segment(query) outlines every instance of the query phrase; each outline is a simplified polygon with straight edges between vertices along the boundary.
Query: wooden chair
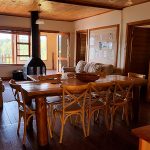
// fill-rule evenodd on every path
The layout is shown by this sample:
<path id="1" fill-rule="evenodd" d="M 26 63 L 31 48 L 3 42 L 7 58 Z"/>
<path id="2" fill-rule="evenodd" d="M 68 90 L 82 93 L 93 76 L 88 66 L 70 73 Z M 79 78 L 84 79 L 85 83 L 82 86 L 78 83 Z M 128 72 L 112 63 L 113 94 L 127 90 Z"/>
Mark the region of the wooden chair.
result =
<path id="1" fill-rule="evenodd" d="M 146 75 L 136 73 L 130 72 L 128 73 L 128 77 L 137 78 L 145 79 L 146 77 Z M 141 86 L 138 86 L 139 90 L 139 93 L 141 93 Z M 130 98 L 133 98 L 133 90 L 132 93 L 132 97 Z"/>
<path id="2" fill-rule="evenodd" d="M 63 75 L 59 74 L 50 74 L 52 75 L 48 75 L 42 76 L 44 75 L 38 76 L 38 80 L 41 81 L 49 81 L 51 83 L 55 83 L 53 84 L 57 83 L 56 84 L 61 82 L 61 76 Z"/>
<path id="3" fill-rule="evenodd" d="M 131 72 L 129 72 L 128 75 L 128 77 L 134 78 L 138 78 L 145 79 L 146 77 L 146 75 L 142 74 L 135 73 Z M 132 107 L 133 91 L 132 89 L 130 96 L 131 97 L 130 100 L 130 104 L 129 104 L 131 115 L 131 120 L 133 118 Z M 138 88 L 138 92 L 140 97 L 141 97 L 141 87 L 139 84 Z"/>
<path id="4" fill-rule="evenodd" d="M 90 85 L 90 97 L 87 109 L 88 122 L 87 131 L 87 136 L 89 136 L 90 129 L 90 125 L 93 114 L 96 112 L 99 114 L 99 111 L 102 110 L 104 114 L 105 122 L 107 128 L 109 128 L 108 121 L 108 103 L 110 96 L 111 92 L 110 89 L 112 89 L 113 83 L 111 82 L 105 83 L 91 82 Z"/>
<path id="5" fill-rule="evenodd" d="M 112 100 L 110 102 L 109 106 L 111 118 L 110 126 L 110 130 L 112 130 L 113 126 L 115 113 L 117 109 L 122 108 L 123 112 L 123 119 L 125 115 L 125 117 L 127 125 L 129 125 L 128 114 L 128 103 L 130 99 L 130 93 L 131 93 L 134 82 L 131 80 L 127 81 L 117 81 L 115 84 L 115 88 L 114 88 Z"/>
<path id="6" fill-rule="evenodd" d="M 50 97 L 46 97 L 47 109 L 47 118 L 49 133 L 49 134 L 52 139 L 52 131 L 54 126 L 55 120 L 55 118 L 53 112 L 54 106 L 59 104 L 62 103 L 62 97 L 60 96 L 48 96 Z M 61 81 L 61 74 L 51 74 L 53 75 L 38 76 L 38 78 L 40 82 L 44 81 L 49 82 L 53 84 L 57 84 L 58 82 L 58 85 Z"/>
<path id="7" fill-rule="evenodd" d="M 0 108 L 4 107 L 3 106 L 3 97 L 2 93 L 3 93 L 5 89 L 1 78 L 0 79 Z"/>
<path id="8" fill-rule="evenodd" d="M 65 124 L 68 118 L 74 115 L 79 116 L 81 119 L 82 126 L 84 134 L 85 138 L 86 137 L 85 120 L 85 102 L 88 90 L 89 90 L 89 85 L 87 84 L 85 85 L 78 85 L 74 86 L 68 85 L 63 85 L 63 100 L 62 104 L 58 105 L 59 106 L 55 108 L 54 113 L 57 113 L 60 117 L 61 121 L 61 125 L 60 138 L 59 143 L 62 143 L 62 141 L 64 129 Z"/>
<path id="9" fill-rule="evenodd" d="M 14 95 L 15 99 L 17 102 L 18 103 L 19 117 L 17 132 L 18 136 L 19 134 L 19 133 L 21 118 L 23 118 L 24 122 L 24 130 L 22 143 L 25 144 L 26 138 L 26 131 L 28 124 L 30 120 L 35 114 L 35 105 L 33 103 L 29 105 L 26 104 L 26 100 L 25 99 L 24 94 L 21 88 L 21 85 L 16 84 L 15 80 L 11 79 L 9 82 L 10 86 L 12 89 L 12 91 Z"/>
<path id="10" fill-rule="evenodd" d="M 128 73 L 128 77 L 141 78 L 145 79 L 146 77 L 146 75 L 136 73 L 130 72 Z"/>

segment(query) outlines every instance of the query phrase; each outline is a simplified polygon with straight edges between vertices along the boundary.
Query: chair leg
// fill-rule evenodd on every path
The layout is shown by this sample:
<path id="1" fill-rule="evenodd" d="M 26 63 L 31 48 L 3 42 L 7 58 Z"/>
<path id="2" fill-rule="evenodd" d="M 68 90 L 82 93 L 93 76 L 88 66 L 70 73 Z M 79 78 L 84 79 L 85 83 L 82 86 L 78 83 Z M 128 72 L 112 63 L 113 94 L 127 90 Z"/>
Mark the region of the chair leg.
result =
<path id="1" fill-rule="evenodd" d="M 19 118 L 18 123 L 17 134 L 19 135 L 20 126 L 21 118 L 22 116 L 20 112 L 19 113 Z"/>
<path id="2" fill-rule="evenodd" d="M 84 111 L 83 114 L 81 116 L 82 125 L 84 136 L 86 137 L 85 122 L 84 117 Z"/>
<path id="3" fill-rule="evenodd" d="M 22 142 L 24 146 L 26 139 L 26 134 L 27 122 L 26 117 L 23 117 L 24 121 L 24 128 L 23 139 Z"/>
<path id="4" fill-rule="evenodd" d="M 60 138 L 59 143 L 62 143 L 63 134 L 64 128 L 64 124 L 65 126 L 64 122 L 64 118 L 61 118 L 61 125 Z"/>
<path id="5" fill-rule="evenodd" d="M 111 113 L 111 119 L 110 126 L 110 130 L 112 130 L 114 121 L 114 115 L 115 111 L 114 113 L 114 108 L 110 108 L 112 109 L 110 113 Z"/>
<path id="6" fill-rule="evenodd" d="M 107 129 L 109 129 L 108 118 L 108 110 L 106 108 L 104 111 L 105 123 Z"/>
<path id="7" fill-rule="evenodd" d="M 125 112 L 125 116 L 127 125 L 129 125 L 128 112 L 128 105 L 126 104 L 125 108 L 124 106 Z"/>
<path id="8" fill-rule="evenodd" d="M 125 109 L 123 105 L 123 107 L 122 118 L 123 121 L 124 119 L 125 113 Z"/>
<path id="9" fill-rule="evenodd" d="M 88 117 L 88 121 L 87 132 L 87 136 L 89 136 L 90 129 L 91 119 L 91 114 L 89 114 Z"/>
<path id="10" fill-rule="evenodd" d="M 52 131 L 51 127 L 50 118 L 48 116 L 47 120 L 48 124 L 48 127 L 50 138 L 52 138 Z"/>

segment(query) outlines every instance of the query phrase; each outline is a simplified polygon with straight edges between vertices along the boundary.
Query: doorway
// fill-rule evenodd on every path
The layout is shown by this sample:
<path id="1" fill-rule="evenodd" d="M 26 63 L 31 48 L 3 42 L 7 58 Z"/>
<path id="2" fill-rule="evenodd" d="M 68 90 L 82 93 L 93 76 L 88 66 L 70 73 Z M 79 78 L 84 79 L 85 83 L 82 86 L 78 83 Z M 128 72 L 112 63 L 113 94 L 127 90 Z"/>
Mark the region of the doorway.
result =
<path id="1" fill-rule="evenodd" d="M 56 31 L 54 32 L 45 31 L 41 31 L 40 33 L 41 37 L 40 39 L 41 43 L 41 57 L 45 64 L 48 71 L 49 70 L 51 73 L 53 69 L 56 72 L 61 72 L 61 69 L 64 65 L 64 67 L 68 67 L 69 65 L 69 44 L 70 34 L 68 33 L 60 33 Z"/>
<path id="2" fill-rule="evenodd" d="M 57 57 L 58 55 L 57 61 L 58 59 L 57 68 L 58 72 L 61 72 L 62 67 L 69 67 L 69 38 L 70 40 L 69 36 L 69 32 L 68 34 L 66 33 L 60 33 L 62 34 L 58 34 L 58 53 Z"/>
<path id="3" fill-rule="evenodd" d="M 128 25 L 127 44 L 126 58 L 125 69 L 125 74 L 127 74 L 129 72 L 133 72 L 143 74 L 145 74 L 147 78 L 148 76 L 148 67 L 150 59 L 150 22 L 148 23 L 139 23 L 132 25 Z"/>
<path id="4" fill-rule="evenodd" d="M 76 34 L 76 64 L 81 60 L 86 61 L 87 46 L 87 40 L 88 30 L 83 30 L 81 31 L 77 31 Z"/>

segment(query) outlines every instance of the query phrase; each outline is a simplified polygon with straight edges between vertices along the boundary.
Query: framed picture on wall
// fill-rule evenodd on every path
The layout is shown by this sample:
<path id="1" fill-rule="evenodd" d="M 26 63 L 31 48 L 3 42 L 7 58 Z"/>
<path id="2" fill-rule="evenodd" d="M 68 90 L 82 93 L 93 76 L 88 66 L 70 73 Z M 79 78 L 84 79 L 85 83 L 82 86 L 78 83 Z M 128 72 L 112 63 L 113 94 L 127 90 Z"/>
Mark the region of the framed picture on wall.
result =
<path id="1" fill-rule="evenodd" d="M 119 25 L 112 25 L 114 26 L 101 27 L 93 29 L 90 29 L 90 34 L 89 39 L 90 37 L 89 50 L 89 62 L 96 62 L 94 61 L 101 63 L 108 64 L 112 64 L 116 66 L 117 64 L 118 47 L 119 31 Z"/>

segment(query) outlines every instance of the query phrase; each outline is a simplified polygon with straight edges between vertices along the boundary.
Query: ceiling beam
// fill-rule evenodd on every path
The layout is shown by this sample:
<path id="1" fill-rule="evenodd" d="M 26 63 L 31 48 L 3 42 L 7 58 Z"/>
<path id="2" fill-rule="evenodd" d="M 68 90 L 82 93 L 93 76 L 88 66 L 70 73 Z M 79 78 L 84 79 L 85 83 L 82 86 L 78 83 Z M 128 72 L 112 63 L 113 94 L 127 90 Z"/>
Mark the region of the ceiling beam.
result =
<path id="1" fill-rule="evenodd" d="M 61 3 L 70 4 L 82 6 L 94 7 L 99 8 L 109 9 L 118 10 L 122 10 L 122 8 L 114 6 L 108 5 L 97 3 L 83 1 L 79 1 L 67 0 L 48 0 L 48 1 Z"/>

